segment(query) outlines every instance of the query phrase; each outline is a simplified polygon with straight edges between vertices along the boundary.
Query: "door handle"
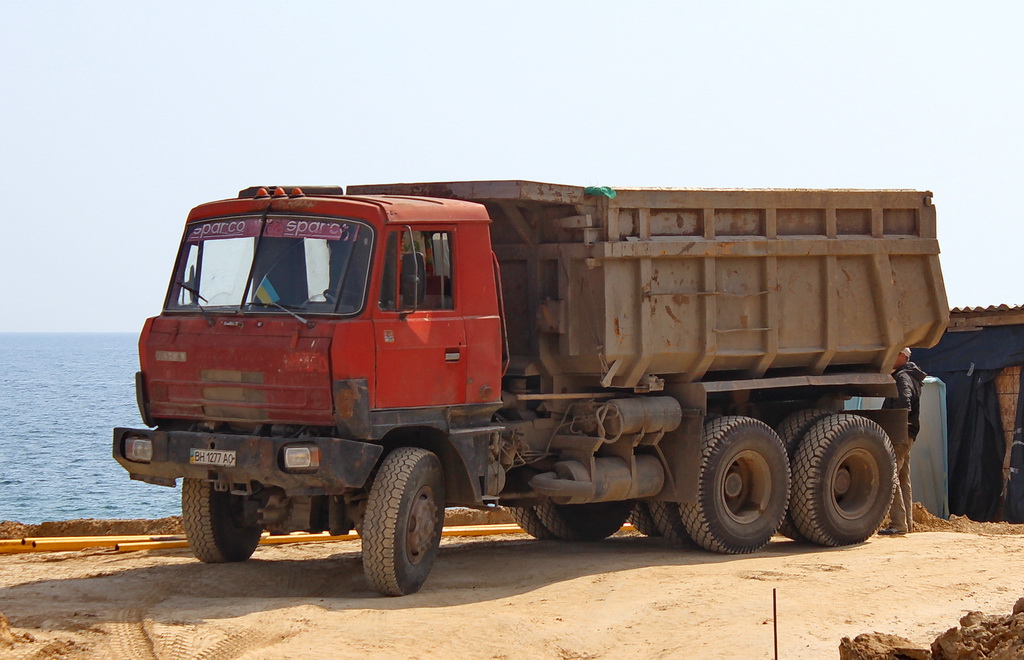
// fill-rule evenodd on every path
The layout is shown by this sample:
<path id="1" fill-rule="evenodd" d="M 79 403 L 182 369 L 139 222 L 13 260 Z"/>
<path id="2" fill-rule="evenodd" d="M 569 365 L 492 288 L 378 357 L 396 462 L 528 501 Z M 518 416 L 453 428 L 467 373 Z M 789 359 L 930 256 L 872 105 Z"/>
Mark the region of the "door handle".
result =
<path id="1" fill-rule="evenodd" d="M 453 348 L 445 348 L 445 363 L 452 363 L 459 362 L 461 357 L 461 352 L 460 348 L 457 347 Z"/>

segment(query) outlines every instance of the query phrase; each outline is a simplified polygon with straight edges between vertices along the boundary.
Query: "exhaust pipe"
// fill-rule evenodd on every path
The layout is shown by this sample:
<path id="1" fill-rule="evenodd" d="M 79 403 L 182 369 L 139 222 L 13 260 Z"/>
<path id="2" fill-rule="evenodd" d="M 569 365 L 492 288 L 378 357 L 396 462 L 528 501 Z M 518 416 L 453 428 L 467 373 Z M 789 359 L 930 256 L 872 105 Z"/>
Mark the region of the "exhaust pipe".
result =
<path id="1" fill-rule="evenodd" d="M 613 457 L 595 458 L 593 479 L 580 461 L 562 461 L 554 465 L 553 471 L 536 475 L 528 482 L 534 490 L 549 497 L 557 504 L 577 504 L 612 501 L 651 497 L 660 492 L 664 484 L 664 470 L 658 458 L 647 455 L 637 455 L 632 458 L 635 469 L 631 472 L 629 464 L 624 459 Z"/>

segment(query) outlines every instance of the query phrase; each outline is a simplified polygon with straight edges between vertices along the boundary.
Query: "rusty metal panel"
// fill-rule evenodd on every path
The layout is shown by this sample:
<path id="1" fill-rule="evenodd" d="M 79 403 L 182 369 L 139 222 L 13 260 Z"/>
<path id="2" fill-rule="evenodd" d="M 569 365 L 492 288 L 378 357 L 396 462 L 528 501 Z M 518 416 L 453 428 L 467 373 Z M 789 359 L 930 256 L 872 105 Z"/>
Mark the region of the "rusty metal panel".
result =
<path id="1" fill-rule="evenodd" d="M 904 346 L 929 346 L 937 342 L 948 322 L 948 310 L 938 258 L 934 210 L 929 192 L 908 190 L 617 189 L 615 198 L 587 195 L 581 187 L 515 181 L 384 185 L 349 190 L 369 194 L 431 194 L 483 202 L 491 212 L 496 253 L 501 265 L 515 365 L 549 376 L 553 392 L 593 386 L 634 388 L 656 376 L 676 382 L 695 382 L 710 378 L 817 375 L 836 370 L 888 373 L 897 351 Z"/>

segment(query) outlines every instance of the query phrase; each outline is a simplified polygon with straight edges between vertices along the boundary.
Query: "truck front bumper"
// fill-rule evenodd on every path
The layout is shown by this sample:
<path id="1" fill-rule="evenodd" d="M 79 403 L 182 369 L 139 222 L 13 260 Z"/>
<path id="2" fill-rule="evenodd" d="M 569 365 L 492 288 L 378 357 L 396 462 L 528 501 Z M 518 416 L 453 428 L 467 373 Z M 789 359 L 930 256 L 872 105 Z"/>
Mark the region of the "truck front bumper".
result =
<path id="1" fill-rule="evenodd" d="M 380 445 L 338 438 L 312 437 L 286 438 L 178 431 L 169 432 L 145 429 L 115 428 L 113 434 L 113 456 L 129 473 L 132 479 L 168 486 L 176 486 L 176 479 L 184 477 L 227 482 L 233 490 L 237 486 L 247 487 L 251 482 L 281 487 L 290 495 L 336 494 L 364 487 L 383 451 Z M 315 447 L 319 452 L 319 466 L 306 468 L 286 468 L 283 457 L 286 447 Z M 234 464 L 230 466 L 193 463 L 193 450 L 231 452 Z M 152 455 L 149 461 L 132 460 L 126 456 L 126 441 L 134 438 L 148 439 L 152 444 Z"/>

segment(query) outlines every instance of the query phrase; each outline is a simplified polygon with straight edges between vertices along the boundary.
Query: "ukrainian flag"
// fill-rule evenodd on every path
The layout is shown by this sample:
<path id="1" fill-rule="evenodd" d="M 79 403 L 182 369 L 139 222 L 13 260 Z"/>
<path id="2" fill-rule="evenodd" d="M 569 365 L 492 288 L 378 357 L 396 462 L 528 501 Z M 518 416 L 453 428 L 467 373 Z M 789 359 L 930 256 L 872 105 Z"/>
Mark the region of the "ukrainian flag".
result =
<path id="1" fill-rule="evenodd" d="M 264 277 L 255 294 L 256 298 L 262 303 L 268 305 L 277 302 L 280 298 L 273 286 L 267 277 Z"/>

